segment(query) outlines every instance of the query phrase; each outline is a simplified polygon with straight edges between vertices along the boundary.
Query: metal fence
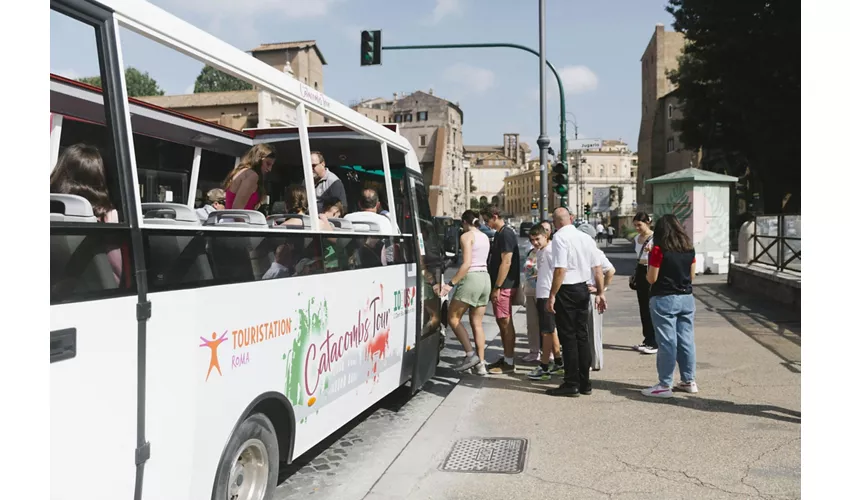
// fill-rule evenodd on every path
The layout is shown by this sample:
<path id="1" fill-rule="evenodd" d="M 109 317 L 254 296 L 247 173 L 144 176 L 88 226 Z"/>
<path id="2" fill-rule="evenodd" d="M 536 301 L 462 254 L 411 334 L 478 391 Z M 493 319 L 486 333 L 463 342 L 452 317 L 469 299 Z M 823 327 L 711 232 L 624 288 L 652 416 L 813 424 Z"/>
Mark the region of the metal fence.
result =
<path id="1" fill-rule="evenodd" d="M 774 267 L 780 270 L 790 270 L 801 272 L 801 215 L 767 215 L 756 217 L 755 230 L 753 241 L 754 246 L 753 261 Z"/>

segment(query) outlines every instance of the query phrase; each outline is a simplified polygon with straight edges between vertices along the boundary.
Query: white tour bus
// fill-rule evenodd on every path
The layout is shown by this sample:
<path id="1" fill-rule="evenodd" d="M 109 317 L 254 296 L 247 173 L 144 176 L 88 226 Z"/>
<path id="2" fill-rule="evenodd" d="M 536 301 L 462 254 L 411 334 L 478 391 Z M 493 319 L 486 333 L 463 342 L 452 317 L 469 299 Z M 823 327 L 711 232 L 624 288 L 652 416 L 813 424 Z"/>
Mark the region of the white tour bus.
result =
<path id="1" fill-rule="evenodd" d="M 406 384 L 415 392 L 435 373 L 441 340 L 440 299 L 429 289 L 441 281 L 442 251 L 415 150 L 393 127 L 376 123 L 323 94 L 150 4 L 139 0 L 51 0 L 51 23 L 70 23 L 90 34 L 100 69 L 101 89 L 51 74 L 51 488 L 53 499 L 260 499 L 273 497 L 280 464 L 288 464 L 388 394 Z M 128 30 L 237 77 L 295 107 L 298 127 L 238 131 L 127 97 L 120 31 Z M 276 162 L 262 182 L 264 210 L 219 210 L 202 223 L 196 211 L 208 190 L 218 187 L 244 154 L 260 142 L 274 146 Z M 348 212 L 354 212 L 361 189 L 375 188 L 393 224 L 392 233 L 382 232 L 378 224 L 331 217 L 332 230 L 323 230 L 312 176 L 311 151 L 319 151 L 345 188 Z M 81 189 L 74 169 L 91 168 L 91 147 L 101 154 L 107 189 Z M 281 202 L 306 183 L 307 212 L 287 214 Z M 307 126 L 307 112 L 328 118 L 329 126 Z"/>

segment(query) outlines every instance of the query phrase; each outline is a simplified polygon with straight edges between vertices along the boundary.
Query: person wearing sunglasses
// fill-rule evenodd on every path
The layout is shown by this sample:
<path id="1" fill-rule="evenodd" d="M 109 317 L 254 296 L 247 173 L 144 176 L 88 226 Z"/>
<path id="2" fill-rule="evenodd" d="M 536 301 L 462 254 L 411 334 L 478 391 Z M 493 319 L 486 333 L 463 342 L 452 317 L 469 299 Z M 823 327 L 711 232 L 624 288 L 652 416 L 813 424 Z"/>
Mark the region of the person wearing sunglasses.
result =
<path id="1" fill-rule="evenodd" d="M 322 213 L 325 203 L 332 198 L 338 200 L 342 203 L 343 211 L 348 211 L 345 189 L 342 183 L 336 175 L 327 169 L 323 155 L 317 151 L 311 152 L 311 161 L 313 172 L 318 209 L 319 213 Z"/>

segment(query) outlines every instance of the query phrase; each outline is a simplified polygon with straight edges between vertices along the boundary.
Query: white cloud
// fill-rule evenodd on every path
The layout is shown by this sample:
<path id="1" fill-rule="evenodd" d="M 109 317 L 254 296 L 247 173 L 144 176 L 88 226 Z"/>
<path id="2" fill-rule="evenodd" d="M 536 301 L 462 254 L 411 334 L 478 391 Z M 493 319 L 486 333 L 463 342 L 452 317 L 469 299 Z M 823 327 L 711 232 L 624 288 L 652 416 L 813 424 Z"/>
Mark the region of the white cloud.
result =
<path id="1" fill-rule="evenodd" d="M 436 0 L 435 7 L 425 22 L 428 24 L 437 24 L 445 18 L 449 16 L 460 16 L 463 11 L 463 4 L 462 0 Z"/>
<path id="2" fill-rule="evenodd" d="M 488 69 L 465 64 L 461 63 L 457 63 L 449 67 L 444 71 L 443 76 L 444 80 L 462 86 L 466 89 L 471 90 L 477 93 L 481 93 L 486 91 L 495 85 L 495 73 Z"/>
<path id="3" fill-rule="evenodd" d="M 564 86 L 565 95 L 575 95 L 584 93 L 595 90 L 598 85 L 598 77 L 592 70 L 585 66 L 568 66 L 561 69 L 559 73 Z"/>

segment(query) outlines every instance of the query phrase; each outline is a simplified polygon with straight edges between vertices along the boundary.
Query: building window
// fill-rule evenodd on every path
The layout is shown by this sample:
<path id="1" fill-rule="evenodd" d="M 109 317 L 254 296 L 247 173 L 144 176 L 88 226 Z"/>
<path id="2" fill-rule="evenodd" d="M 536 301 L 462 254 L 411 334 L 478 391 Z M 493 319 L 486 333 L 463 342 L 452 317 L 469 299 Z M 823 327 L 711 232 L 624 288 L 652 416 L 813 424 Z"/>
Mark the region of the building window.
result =
<path id="1" fill-rule="evenodd" d="M 600 167 L 600 177 L 604 177 L 604 167 Z"/>
<path id="2" fill-rule="evenodd" d="M 587 175 L 591 175 L 591 167 L 587 167 Z"/>
<path id="3" fill-rule="evenodd" d="M 426 146 L 427 136 L 425 135 L 419 135 L 419 147 L 424 147 Z"/>
<path id="4" fill-rule="evenodd" d="M 617 174 L 616 170 L 616 166 L 612 166 L 611 169 L 611 175 L 616 176 Z"/>
<path id="5" fill-rule="evenodd" d="M 417 113 L 417 121 L 427 121 L 428 117 L 428 112 L 426 111 L 420 111 L 418 112 Z"/>
<path id="6" fill-rule="evenodd" d="M 406 114 L 405 113 L 404 120 L 406 122 L 412 122 L 413 120 L 413 115 L 410 113 Z"/>
<path id="7" fill-rule="evenodd" d="M 318 90 L 318 82 L 314 82 L 314 89 L 317 90 Z"/>
<path id="8" fill-rule="evenodd" d="M 668 118 L 672 118 L 673 112 L 673 107 L 672 105 L 668 105 L 667 115 Z"/>
<path id="9" fill-rule="evenodd" d="M 669 153 L 674 151 L 674 140 L 672 137 L 667 139 L 667 152 Z"/>
<path id="10" fill-rule="evenodd" d="M 396 114 L 393 119 L 395 123 L 402 123 L 403 119 L 402 115 L 400 114 Z"/>

